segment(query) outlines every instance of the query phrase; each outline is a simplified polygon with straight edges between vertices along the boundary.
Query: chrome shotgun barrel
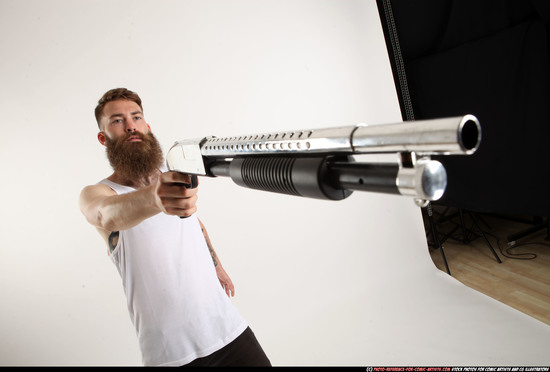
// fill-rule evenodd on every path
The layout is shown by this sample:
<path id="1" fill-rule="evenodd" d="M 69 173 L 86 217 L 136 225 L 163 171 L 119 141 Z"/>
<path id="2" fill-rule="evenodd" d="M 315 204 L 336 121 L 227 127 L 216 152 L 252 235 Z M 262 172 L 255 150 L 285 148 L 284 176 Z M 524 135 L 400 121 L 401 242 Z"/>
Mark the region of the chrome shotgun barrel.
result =
<path id="1" fill-rule="evenodd" d="M 414 152 L 418 155 L 448 155 L 459 154 L 468 155 L 474 153 L 480 145 L 481 139 L 481 127 L 476 117 L 471 114 L 459 117 L 406 122 L 396 124 L 361 126 L 353 133 L 352 144 L 355 153 Z"/>
<path id="2" fill-rule="evenodd" d="M 480 125 L 476 117 L 472 115 L 441 119 L 426 120 L 377 125 L 363 125 L 279 132 L 217 138 L 209 136 L 201 146 L 201 155 L 207 157 L 233 157 L 286 154 L 358 154 L 375 153 L 414 152 L 418 155 L 433 155 L 470 154 L 476 151 L 481 141 L 481 130 Z"/>

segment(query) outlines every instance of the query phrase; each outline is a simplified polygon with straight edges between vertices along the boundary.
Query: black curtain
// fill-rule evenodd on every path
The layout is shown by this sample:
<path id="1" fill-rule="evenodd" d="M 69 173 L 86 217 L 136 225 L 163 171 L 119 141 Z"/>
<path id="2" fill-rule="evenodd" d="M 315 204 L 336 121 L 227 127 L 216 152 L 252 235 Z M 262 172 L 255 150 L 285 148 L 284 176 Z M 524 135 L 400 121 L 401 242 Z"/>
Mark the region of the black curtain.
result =
<path id="1" fill-rule="evenodd" d="M 472 156 L 442 156 L 433 158 L 442 162 L 448 173 L 448 186 L 445 195 L 438 203 L 480 212 L 550 216 L 550 143 L 550 73 L 548 28 L 550 17 L 550 1 L 506 0 L 393 0 L 385 2 L 390 4 L 403 62 L 410 102 L 416 120 L 472 114 L 477 115 L 482 127 L 482 139 L 480 149 Z M 395 56 L 388 39 L 388 23 L 383 19 L 389 53 L 395 69 Z M 378 4 L 382 19 L 384 11 L 379 0 Z M 403 106 L 403 90 L 398 89 Z"/>

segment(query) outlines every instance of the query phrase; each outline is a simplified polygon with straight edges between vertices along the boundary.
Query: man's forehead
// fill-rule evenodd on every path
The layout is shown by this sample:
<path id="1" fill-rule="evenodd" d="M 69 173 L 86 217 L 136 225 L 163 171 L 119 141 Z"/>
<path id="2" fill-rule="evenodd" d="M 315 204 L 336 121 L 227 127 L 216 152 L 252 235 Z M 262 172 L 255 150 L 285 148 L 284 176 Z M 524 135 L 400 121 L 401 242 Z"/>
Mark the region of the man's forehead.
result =
<path id="1" fill-rule="evenodd" d="M 109 117 L 113 115 L 120 114 L 124 114 L 129 112 L 132 113 L 141 113 L 141 110 L 139 106 L 136 102 L 129 100 L 115 100 L 107 103 L 104 108 L 103 112 L 105 117 Z"/>

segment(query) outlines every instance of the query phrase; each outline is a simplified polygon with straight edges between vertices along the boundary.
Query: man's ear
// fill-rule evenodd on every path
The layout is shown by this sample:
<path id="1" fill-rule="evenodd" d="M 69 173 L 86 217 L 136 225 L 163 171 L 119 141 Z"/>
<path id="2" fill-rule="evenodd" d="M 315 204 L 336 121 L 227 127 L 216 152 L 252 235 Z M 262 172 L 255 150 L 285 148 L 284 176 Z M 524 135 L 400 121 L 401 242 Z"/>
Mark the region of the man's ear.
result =
<path id="1" fill-rule="evenodd" d="M 149 132 L 152 132 L 151 128 L 149 124 L 147 124 L 147 126 L 149 130 Z"/>
<path id="2" fill-rule="evenodd" d="M 106 136 L 104 132 L 102 131 L 97 134 L 98 141 L 104 146 L 106 146 Z"/>

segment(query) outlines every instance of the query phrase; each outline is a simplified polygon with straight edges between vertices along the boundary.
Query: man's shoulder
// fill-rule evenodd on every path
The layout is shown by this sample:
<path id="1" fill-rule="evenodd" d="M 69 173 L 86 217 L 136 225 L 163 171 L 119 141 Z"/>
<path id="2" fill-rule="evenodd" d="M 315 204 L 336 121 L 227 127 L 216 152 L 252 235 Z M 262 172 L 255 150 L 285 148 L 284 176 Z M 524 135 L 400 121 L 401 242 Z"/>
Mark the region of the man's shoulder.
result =
<path id="1" fill-rule="evenodd" d="M 100 195 L 102 194 L 107 195 L 111 195 L 116 193 L 112 188 L 107 185 L 109 184 L 104 183 L 101 181 L 95 184 L 85 186 L 81 191 L 81 196 L 90 195 Z"/>

